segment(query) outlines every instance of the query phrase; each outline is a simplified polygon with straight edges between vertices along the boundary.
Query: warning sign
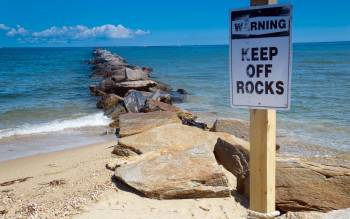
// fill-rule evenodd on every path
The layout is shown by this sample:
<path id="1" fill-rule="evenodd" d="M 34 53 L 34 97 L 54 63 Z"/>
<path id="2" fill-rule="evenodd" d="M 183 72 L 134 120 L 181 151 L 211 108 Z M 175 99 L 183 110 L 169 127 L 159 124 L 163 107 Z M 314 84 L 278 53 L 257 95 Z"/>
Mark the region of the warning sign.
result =
<path id="1" fill-rule="evenodd" d="M 291 65 L 291 5 L 274 5 L 272 6 L 267 6 L 251 7 L 247 9 L 233 10 L 230 15 L 230 60 L 231 106 L 236 107 L 261 108 L 280 109 L 289 109 L 290 105 Z"/>

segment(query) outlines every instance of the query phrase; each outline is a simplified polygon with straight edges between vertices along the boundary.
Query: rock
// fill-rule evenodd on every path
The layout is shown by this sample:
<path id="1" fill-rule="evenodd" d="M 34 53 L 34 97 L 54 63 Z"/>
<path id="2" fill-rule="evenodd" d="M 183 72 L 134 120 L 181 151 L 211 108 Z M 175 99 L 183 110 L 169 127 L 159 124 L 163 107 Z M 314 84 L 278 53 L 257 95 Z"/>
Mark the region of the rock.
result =
<path id="1" fill-rule="evenodd" d="M 151 93 L 152 92 L 156 92 L 158 90 L 164 91 L 164 92 L 168 93 L 172 90 L 171 89 L 170 85 L 165 84 L 157 81 L 157 85 L 154 86 L 150 88 Z"/>
<path id="2" fill-rule="evenodd" d="M 155 151 L 165 148 L 173 147 L 179 150 L 188 148 L 194 145 L 207 145 L 213 151 L 218 138 L 221 138 L 233 144 L 238 144 L 245 145 L 246 148 L 248 143 L 229 134 L 225 133 L 220 133 L 204 131 L 200 129 L 193 127 L 187 126 L 177 123 L 173 123 L 171 124 L 163 125 L 143 132 L 141 133 L 119 139 L 119 146 L 131 149 L 138 154 L 143 154 L 148 152 Z"/>
<path id="3" fill-rule="evenodd" d="M 182 120 L 196 120 L 197 118 L 197 116 L 189 112 L 186 112 L 182 111 L 178 113 L 178 117 Z"/>
<path id="4" fill-rule="evenodd" d="M 134 155 L 138 154 L 137 153 L 130 149 L 125 147 L 123 147 L 116 145 L 111 153 L 116 155 L 124 157 L 128 157 Z"/>
<path id="5" fill-rule="evenodd" d="M 109 127 L 112 128 L 119 128 L 119 121 L 117 120 L 115 120 L 109 124 Z"/>
<path id="6" fill-rule="evenodd" d="M 119 95 L 124 96 L 126 92 L 132 89 L 142 91 L 149 91 L 149 88 L 156 86 L 158 84 L 154 81 L 150 80 L 140 80 L 136 81 L 128 81 L 117 83 L 115 83 L 114 90 L 115 93 Z"/>
<path id="7" fill-rule="evenodd" d="M 154 94 L 150 92 L 144 91 L 130 90 L 124 95 L 126 96 L 133 92 L 137 91 L 138 92 L 143 95 L 146 99 L 148 99 L 152 98 L 152 97 Z"/>
<path id="8" fill-rule="evenodd" d="M 143 71 L 148 74 L 149 74 L 154 70 L 150 67 L 142 67 L 142 71 Z"/>
<path id="9" fill-rule="evenodd" d="M 123 99 L 123 98 L 115 94 L 105 94 L 107 95 L 103 95 L 101 99 L 97 102 L 96 106 L 100 109 L 108 110 L 115 107 L 124 100 Z"/>
<path id="10" fill-rule="evenodd" d="M 214 149 L 214 153 L 217 161 L 220 165 L 222 165 L 237 178 L 237 193 L 244 194 L 248 191 L 244 191 L 245 187 L 244 183 L 246 178 L 249 177 L 249 148 L 246 147 L 246 145 L 236 144 L 232 144 L 220 138 L 216 142 Z"/>
<path id="11" fill-rule="evenodd" d="M 235 119 L 220 118 L 216 120 L 212 128 L 211 127 L 211 131 L 220 132 L 224 132 L 229 133 L 245 140 L 249 140 L 249 123 L 241 120 Z"/>
<path id="12" fill-rule="evenodd" d="M 147 99 L 145 105 L 144 110 L 142 111 L 146 112 L 161 111 L 179 112 L 181 112 L 181 109 L 177 107 L 166 103 L 151 99 Z"/>
<path id="13" fill-rule="evenodd" d="M 116 70 L 112 71 L 110 76 L 113 81 L 115 82 L 119 82 L 123 81 L 127 79 L 126 72 L 126 70 L 123 66 L 123 68 Z"/>
<path id="14" fill-rule="evenodd" d="M 320 159 L 310 158 L 284 158 L 278 157 L 277 161 L 276 180 L 276 208 L 284 212 L 291 211 L 321 211 L 325 212 L 330 210 L 346 208 L 350 206 L 350 176 L 350 161 L 345 161 L 341 165 L 332 158 L 324 158 Z M 223 139 L 227 142 L 217 141 L 222 144 L 215 146 L 214 152 L 218 160 L 223 166 L 237 177 L 237 189 L 249 197 L 249 171 L 246 164 L 249 162 L 248 152 L 244 150 L 239 146 Z M 249 148 L 244 149 L 249 150 Z"/>
<path id="15" fill-rule="evenodd" d="M 123 103 L 119 102 L 121 103 L 118 103 L 117 105 L 105 112 L 105 114 L 109 115 L 113 120 L 118 120 L 119 116 L 123 114 L 127 113 L 127 111 Z"/>
<path id="16" fill-rule="evenodd" d="M 174 92 L 175 91 L 171 91 L 171 101 L 174 103 L 181 103 L 185 101 L 187 95 L 182 94 L 176 91 Z"/>
<path id="17" fill-rule="evenodd" d="M 124 99 L 125 106 L 128 111 L 128 112 L 135 113 L 142 112 L 145 106 L 146 98 L 142 93 L 142 92 L 135 90 L 130 90 L 132 91 L 128 92 Z"/>
<path id="18" fill-rule="evenodd" d="M 126 76 L 127 80 L 131 81 L 144 80 L 148 79 L 148 73 L 147 73 L 140 69 L 136 69 L 126 68 Z"/>
<path id="19" fill-rule="evenodd" d="M 106 94 L 106 93 L 98 89 L 97 85 L 90 85 L 89 88 L 91 95 L 98 96 L 102 96 Z"/>
<path id="20" fill-rule="evenodd" d="M 204 145 L 195 145 L 184 150 L 176 150 L 175 147 L 170 148 L 156 152 L 143 155 L 135 162 L 116 168 L 115 173 L 116 177 L 127 184 L 150 198 L 165 199 L 194 198 L 202 198 L 225 197 L 230 196 L 230 192 L 226 178 L 220 166 L 218 166 L 211 150 Z"/>
<path id="21" fill-rule="evenodd" d="M 350 217 L 350 208 L 346 208 L 348 209 L 335 210 L 325 213 L 312 211 L 304 212 L 289 212 L 279 217 L 276 218 L 281 219 L 349 219 Z"/>
<path id="22" fill-rule="evenodd" d="M 115 84 L 116 84 L 112 79 L 108 78 L 103 80 L 102 80 L 100 84 L 98 89 L 104 92 L 109 93 L 114 93 L 115 88 Z"/>
<path id="23" fill-rule="evenodd" d="M 151 99 L 159 101 L 170 104 L 172 103 L 170 94 L 168 93 L 166 93 L 160 90 L 156 90 L 151 97 Z"/>
<path id="24" fill-rule="evenodd" d="M 220 118 L 215 121 L 215 122 L 213 126 L 210 130 L 210 131 L 221 132 L 225 132 L 236 136 L 245 140 L 249 141 L 249 123 L 242 120 L 236 119 L 224 118 Z M 276 146 L 276 150 L 279 150 L 280 146 L 277 142 Z"/>
<path id="25" fill-rule="evenodd" d="M 177 89 L 177 91 L 179 94 L 184 95 L 188 94 L 188 93 L 185 89 L 179 88 L 181 89 Z"/>
<path id="26" fill-rule="evenodd" d="M 308 159 L 299 159 L 295 158 L 291 159 L 285 159 L 279 158 L 277 161 L 277 170 L 276 175 L 277 179 L 276 184 L 276 204 L 277 208 L 283 211 L 320 211 L 324 212 L 332 210 L 341 209 L 350 207 L 350 167 L 349 163 L 340 165 L 332 162 L 332 158 L 323 158 L 322 160 Z"/>
<path id="27" fill-rule="evenodd" d="M 141 113 L 131 113 L 120 115 L 119 120 L 120 133 L 119 133 L 121 137 L 132 135 L 148 130 L 152 128 L 171 123 L 181 123 L 181 120 L 178 118 L 176 113 L 168 111 L 157 111 L 159 112 Z"/>

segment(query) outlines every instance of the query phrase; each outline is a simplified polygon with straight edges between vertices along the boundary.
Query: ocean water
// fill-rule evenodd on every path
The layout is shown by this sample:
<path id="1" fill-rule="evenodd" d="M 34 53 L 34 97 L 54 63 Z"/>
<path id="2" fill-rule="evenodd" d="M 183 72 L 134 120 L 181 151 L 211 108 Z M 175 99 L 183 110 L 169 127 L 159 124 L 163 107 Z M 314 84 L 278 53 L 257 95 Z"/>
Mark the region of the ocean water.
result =
<path id="1" fill-rule="evenodd" d="M 88 85 L 94 82 L 89 77 L 91 71 L 85 61 L 91 58 L 92 48 L 0 48 L 0 159 L 9 159 L 30 154 L 56 150 L 69 147 L 102 141 L 115 136 L 102 134 L 110 120 L 95 108 L 96 98 L 89 95 Z M 340 42 L 338 43 L 316 43 L 294 44 L 293 51 L 292 102 L 291 111 L 278 111 L 278 135 L 289 139 L 290 144 L 297 142 L 304 145 L 320 146 L 350 152 L 350 42 Z M 157 47 L 113 47 L 108 49 L 124 57 L 130 63 L 154 68 L 153 77 L 170 85 L 175 89 L 184 87 L 189 93 L 185 102 L 178 105 L 188 110 L 202 114 L 219 117 L 232 117 L 248 119 L 248 110 L 229 108 L 228 46 L 221 46 L 179 46 Z"/>

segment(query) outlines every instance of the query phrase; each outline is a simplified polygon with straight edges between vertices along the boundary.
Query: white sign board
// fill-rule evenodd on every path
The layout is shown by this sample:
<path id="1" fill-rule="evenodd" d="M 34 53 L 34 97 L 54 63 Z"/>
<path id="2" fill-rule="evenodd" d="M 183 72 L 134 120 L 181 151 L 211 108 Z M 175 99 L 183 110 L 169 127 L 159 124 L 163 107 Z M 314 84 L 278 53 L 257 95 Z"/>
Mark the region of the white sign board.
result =
<path id="1" fill-rule="evenodd" d="M 230 71 L 231 103 L 232 107 L 238 107 L 270 109 L 289 109 L 290 105 L 291 71 L 291 26 L 291 13 L 292 9 L 290 5 L 271 5 L 265 6 L 252 7 L 245 9 L 233 10 L 230 14 Z"/>

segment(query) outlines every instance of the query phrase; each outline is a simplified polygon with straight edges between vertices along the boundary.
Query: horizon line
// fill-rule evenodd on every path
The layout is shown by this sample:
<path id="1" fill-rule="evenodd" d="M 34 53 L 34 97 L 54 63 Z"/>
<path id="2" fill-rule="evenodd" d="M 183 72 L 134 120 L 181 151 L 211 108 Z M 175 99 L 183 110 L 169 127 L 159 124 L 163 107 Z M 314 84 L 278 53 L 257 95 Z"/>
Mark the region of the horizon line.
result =
<path id="1" fill-rule="evenodd" d="M 87 46 L 38 46 L 0 46 L 0 50 L 2 48 L 96 48 L 107 47 L 105 48 L 112 47 L 173 47 L 192 46 L 228 46 L 229 44 L 227 43 L 225 44 L 175 44 L 155 45 L 113 45 L 93 46 L 95 45 Z M 296 42 L 292 42 L 293 46 L 295 44 L 307 44 L 326 43 L 345 43 L 350 42 L 350 40 L 342 40 L 340 41 L 314 41 Z"/>

